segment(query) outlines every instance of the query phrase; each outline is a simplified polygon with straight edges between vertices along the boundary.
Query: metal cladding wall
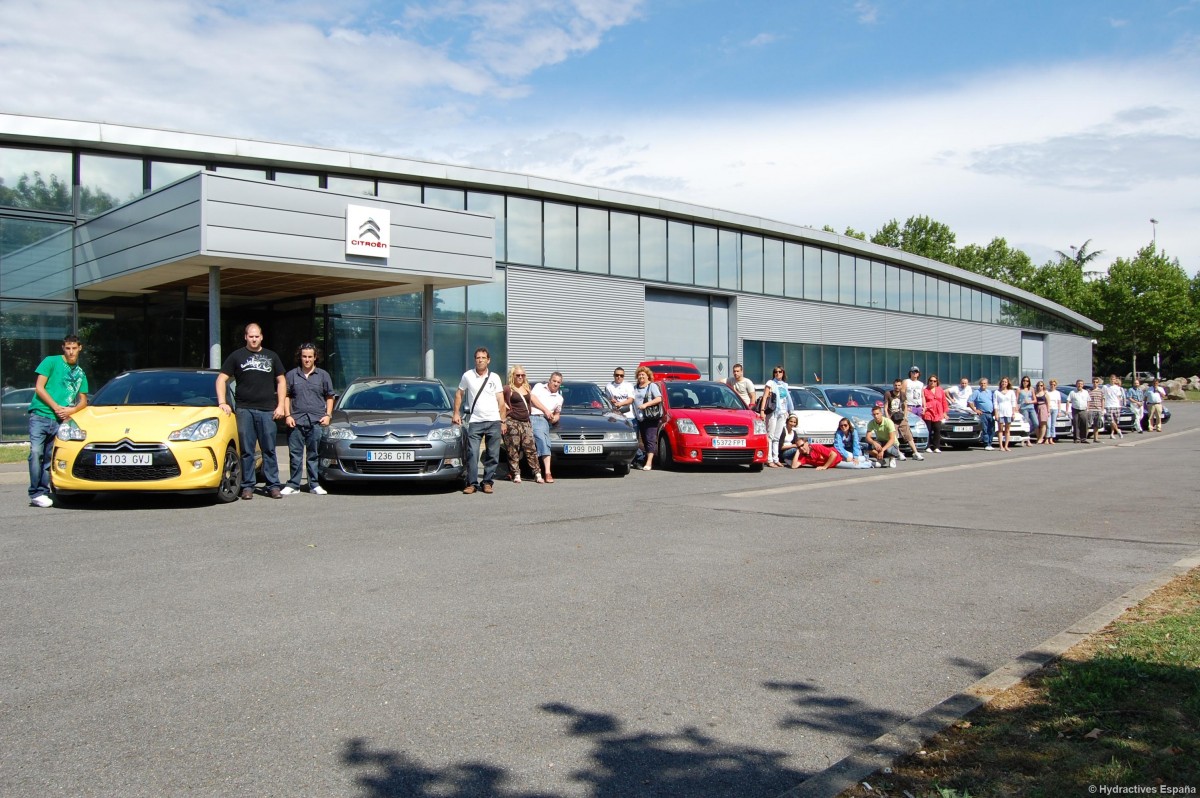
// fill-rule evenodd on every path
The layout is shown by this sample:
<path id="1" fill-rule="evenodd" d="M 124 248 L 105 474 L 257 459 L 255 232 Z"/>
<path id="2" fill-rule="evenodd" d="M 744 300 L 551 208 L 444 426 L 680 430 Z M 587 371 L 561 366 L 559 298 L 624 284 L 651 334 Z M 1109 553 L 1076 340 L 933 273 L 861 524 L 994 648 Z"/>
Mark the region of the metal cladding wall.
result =
<path id="1" fill-rule="evenodd" d="M 1090 381 L 1093 368 L 1091 339 L 1085 337 L 1067 334 L 1049 333 L 1046 337 L 1046 356 L 1045 373 L 1048 380 L 1052 378 L 1058 380 L 1060 386 L 1073 384 L 1078 379 Z"/>
<path id="2" fill-rule="evenodd" d="M 606 384 L 611 381 L 613 368 L 619 365 L 626 370 L 627 380 L 632 382 L 634 368 L 644 359 L 645 345 L 644 308 L 646 287 L 640 282 L 584 274 L 509 266 L 506 271 L 507 289 L 507 339 L 508 363 L 524 365 L 531 381 L 544 381 L 553 370 L 561 371 L 566 379 Z"/>

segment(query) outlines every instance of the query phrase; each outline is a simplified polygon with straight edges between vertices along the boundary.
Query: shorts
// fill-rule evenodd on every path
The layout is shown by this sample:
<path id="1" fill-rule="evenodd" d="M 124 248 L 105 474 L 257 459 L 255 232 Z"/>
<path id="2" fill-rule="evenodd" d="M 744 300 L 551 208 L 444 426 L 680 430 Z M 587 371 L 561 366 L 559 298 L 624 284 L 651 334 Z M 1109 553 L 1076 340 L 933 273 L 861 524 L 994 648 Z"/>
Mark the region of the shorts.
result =
<path id="1" fill-rule="evenodd" d="M 546 415 L 536 414 L 531 414 L 530 418 L 537 455 L 544 457 L 551 454 L 549 433 L 549 423 Z"/>
<path id="2" fill-rule="evenodd" d="M 1013 421 L 1013 416 L 1009 415 L 996 415 L 995 420 L 997 424 L 1006 424 L 1010 425 Z"/>

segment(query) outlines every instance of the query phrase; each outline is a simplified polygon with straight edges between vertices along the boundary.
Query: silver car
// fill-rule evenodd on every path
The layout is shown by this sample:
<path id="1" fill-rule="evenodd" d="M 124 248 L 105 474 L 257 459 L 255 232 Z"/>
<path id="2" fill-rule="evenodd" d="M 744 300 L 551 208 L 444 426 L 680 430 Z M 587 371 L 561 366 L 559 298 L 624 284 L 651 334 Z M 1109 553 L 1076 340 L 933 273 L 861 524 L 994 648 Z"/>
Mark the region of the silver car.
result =
<path id="1" fill-rule="evenodd" d="M 400 377 L 364 377 L 352 382 L 338 401 L 320 446 L 319 479 L 325 487 L 338 484 L 402 480 L 407 481 L 462 481 L 464 453 L 462 427 L 453 423 L 451 402 L 442 384 L 436 380 Z"/>

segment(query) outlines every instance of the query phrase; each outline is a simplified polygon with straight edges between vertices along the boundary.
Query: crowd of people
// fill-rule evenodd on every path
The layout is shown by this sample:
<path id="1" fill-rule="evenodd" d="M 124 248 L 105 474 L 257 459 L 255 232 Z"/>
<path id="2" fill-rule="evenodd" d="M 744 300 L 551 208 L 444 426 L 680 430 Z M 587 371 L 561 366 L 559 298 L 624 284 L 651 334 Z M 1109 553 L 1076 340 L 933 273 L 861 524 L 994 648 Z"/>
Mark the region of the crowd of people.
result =
<path id="1" fill-rule="evenodd" d="M 1095 376 L 1089 389 L 1080 378 L 1070 392 L 1060 391 L 1058 382 L 1022 378 L 1015 389 L 1007 376 L 993 389 L 986 377 L 974 385 L 964 376 L 955 387 L 943 388 L 937 374 L 922 382 L 920 368 L 912 366 L 907 379 L 896 379 L 873 411 L 863 439 L 850 419 L 841 418 L 831 444 L 813 442 L 801 433 L 783 365 L 775 366 L 760 392 L 737 363 L 725 384 L 762 420 L 768 436 L 768 468 L 893 468 L 905 457 L 899 446 L 903 440 L 916 460 L 924 459 L 913 438 L 907 417 L 912 413 L 923 419 L 931 432 L 927 452 L 942 453 L 942 427 L 952 408 L 978 417 L 984 450 L 1012 451 L 1014 418 L 1023 417 L 1030 432 L 1022 446 L 1058 444 L 1058 417 L 1068 413 L 1073 443 L 1097 443 L 1104 431 L 1113 439 L 1125 437 L 1119 421 L 1125 407 L 1133 413 L 1135 431 L 1162 431 L 1164 391 L 1156 379 L 1145 385 L 1135 376 L 1129 389 L 1113 374 L 1107 383 Z M 286 370 L 277 354 L 264 348 L 261 326 L 252 323 L 245 327 L 245 346 L 231 353 L 220 368 L 215 387 L 221 412 L 236 413 L 242 456 L 241 499 L 253 498 L 255 483 L 254 449 L 261 450 L 267 495 L 273 499 L 299 492 L 306 471 L 310 493 L 324 494 L 317 477 L 317 452 L 324 428 L 330 424 L 335 395 L 330 375 L 316 365 L 319 356 L 313 343 L 298 348 L 296 368 Z M 538 483 L 552 484 L 550 430 L 559 420 L 563 407 L 562 374 L 554 371 L 546 382 L 531 386 L 523 366 L 511 365 L 504 380 L 490 369 L 490 352 L 482 347 L 474 352 L 474 367 L 463 374 L 453 399 L 453 423 L 464 427 L 464 494 L 493 493 L 501 444 L 506 448 L 511 481 L 521 483 L 522 462 Z M 76 335 L 65 336 L 61 354 L 45 358 L 36 370 L 35 395 L 30 405 L 30 505 L 51 507 L 49 468 L 54 438 L 59 425 L 87 406 L 88 382 L 79 362 L 82 346 Z M 650 367 L 638 366 L 632 385 L 620 366 L 603 390 L 616 412 L 624 414 L 636 428 L 640 447 L 635 466 L 650 471 L 657 451 L 664 400 Z M 290 467 L 288 484 L 281 484 L 275 451 L 276 421 L 288 426 Z M 232 380 L 235 394 L 232 407 L 226 390 Z"/>

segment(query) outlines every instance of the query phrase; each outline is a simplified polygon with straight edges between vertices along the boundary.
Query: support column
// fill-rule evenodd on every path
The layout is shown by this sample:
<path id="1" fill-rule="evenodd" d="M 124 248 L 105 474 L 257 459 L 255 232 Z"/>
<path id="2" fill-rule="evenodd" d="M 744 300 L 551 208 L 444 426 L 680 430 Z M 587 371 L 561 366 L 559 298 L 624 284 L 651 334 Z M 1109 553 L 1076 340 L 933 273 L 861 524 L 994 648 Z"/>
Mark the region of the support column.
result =
<path id="1" fill-rule="evenodd" d="M 219 369 L 223 360 L 221 348 L 220 312 L 221 289 L 220 269 L 217 265 L 209 266 L 208 297 L 208 323 L 209 367 Z"/>
<path id="2" fill-rule="evenodd" d="M 432 285 L 426 285 L 423 290 L 422 309 L 422 327 L 423 377 L 430 379 L 435 379 L 434 337 L 433 330 L 434 308 L 434 289 Z"/>

